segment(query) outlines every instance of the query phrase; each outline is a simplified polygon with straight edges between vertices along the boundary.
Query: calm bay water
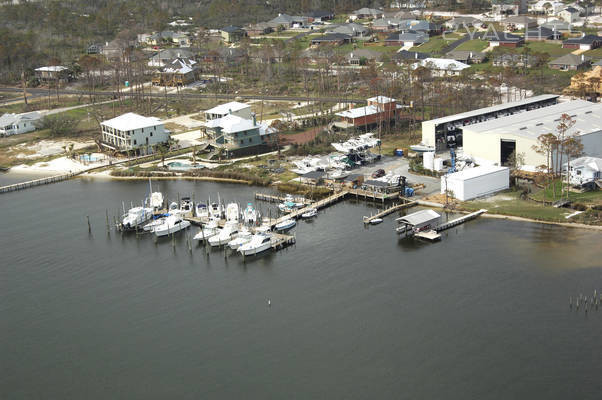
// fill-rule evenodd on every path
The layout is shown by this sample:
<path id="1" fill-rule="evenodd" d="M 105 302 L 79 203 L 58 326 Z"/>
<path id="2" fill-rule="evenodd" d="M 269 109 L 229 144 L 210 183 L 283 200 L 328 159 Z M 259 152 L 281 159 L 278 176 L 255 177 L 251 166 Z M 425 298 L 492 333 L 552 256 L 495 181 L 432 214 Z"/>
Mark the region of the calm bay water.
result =
<path id="1" fill-rule="evenodd" d="M 360 218 L 373 210 L 362 203 L 342 202 L 324 211 L 312 222 L 298 224 L 296 246 L 280 252 L 245 260 L 215 251 L 206 256 L 203 246 L 189 254 L 181 234 L 173 252 L 171 241 L 106 233 L 105 208 L 114 216 L 123 201 L 138 201 L 147 190 L 148 183 L 75 180 L 0 196 L 3 215 L 0 231 L 2 258 L 0 270 L 0 397 L 4 399 L 43 398 L 47 399 L 284 398 L 351 399 L 386 398 L 505 399 L 514 398 L 599 399 L 602 392 L 602 311 L 578 312 L 569 309 L 567 297 L 602 289 L 601 235 L 596 232 L 481 218 L 451 231 L 437 244 L 398 239 L 393 231 L 394 220 L 388 217 L 383 224 L 365 229 Z M 154 182 L 169 197 L 194 191 L 197 198 L 220 195 L 226 200 L 251 201 L 255 187 L 181 181 Z M 87 232 L 86 215 L 91 215 L 92 235 Z"/>

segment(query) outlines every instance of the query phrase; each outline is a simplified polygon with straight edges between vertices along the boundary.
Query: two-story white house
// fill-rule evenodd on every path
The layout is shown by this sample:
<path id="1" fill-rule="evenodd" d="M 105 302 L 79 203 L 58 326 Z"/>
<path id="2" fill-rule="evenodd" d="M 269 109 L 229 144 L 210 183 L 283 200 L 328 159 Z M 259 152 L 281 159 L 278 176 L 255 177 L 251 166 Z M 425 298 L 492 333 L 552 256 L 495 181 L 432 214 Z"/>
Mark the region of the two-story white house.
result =
<path id="1" fill-rule="evenodd" d="M 170 132 L 166 130 L 163 123 L 159 118 L 142 116 L 134 113 L 127 113 L 101 123 L 102 139 L 102 144 L 106 147 L 117 150 L 124 151 L 134 150 L 142 154 L 146 154 L 150 152 L 151 146 L 168 142 L 170 138 Z"/>
<path id="2" fill-rule="evenodd" d="M 33 131 L 37 128 L 37 123 L 41 118 L 41 114 L 35 111 L 33 112 L 19 114 L 7 113 L 0 117 L 0 137 L 25 133 Z"/>

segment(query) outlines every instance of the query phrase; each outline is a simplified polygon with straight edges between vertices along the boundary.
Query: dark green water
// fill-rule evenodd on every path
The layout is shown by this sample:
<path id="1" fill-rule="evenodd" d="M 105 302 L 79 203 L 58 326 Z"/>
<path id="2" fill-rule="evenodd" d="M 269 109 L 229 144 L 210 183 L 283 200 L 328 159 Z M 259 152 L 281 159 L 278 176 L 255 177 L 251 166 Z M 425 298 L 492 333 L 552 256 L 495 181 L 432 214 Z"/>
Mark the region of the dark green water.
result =
<path id="1" fill-rule="evenodd" d="M 0 231 L 0 399 L 133 399 L 268 398 L 333 399 L 403 398 L 414 399 L 599 399 L 602 392 L 602 309 L 586 313 L 569 309 L 568 296 L 602 290 L 601 234 L 595 232 L 481 218 L 449 232 L 440 243 L 431 244 L 397 239 L 391 217 L 380 225 L 364 229 L 360 218 L 372 211 L 361 203 L 343 202 L 328 209 L 312 223 L 301 222 L 297 230 L 297 247 L 243 262 L 236 255 L 225 260 L 222 252 L 211 252 L 208 258 L 200 246 L 190 256 L 181 235 L 174 252 L 169 240 L 159 241 L 105 233 L 105 208 L 114 214 L 123 201 L 137 201 L 147 189 L 147 182 L 71 181 L 0 196 L 3 215 Z M 250 201 L 254 187 L 178 181 L 155 183 L 170 196 L 195 190 L 197 198 L 220 192 L 222 198 Z M 91 215 L 92 235 L 87 232 L 85 215 Z"/>

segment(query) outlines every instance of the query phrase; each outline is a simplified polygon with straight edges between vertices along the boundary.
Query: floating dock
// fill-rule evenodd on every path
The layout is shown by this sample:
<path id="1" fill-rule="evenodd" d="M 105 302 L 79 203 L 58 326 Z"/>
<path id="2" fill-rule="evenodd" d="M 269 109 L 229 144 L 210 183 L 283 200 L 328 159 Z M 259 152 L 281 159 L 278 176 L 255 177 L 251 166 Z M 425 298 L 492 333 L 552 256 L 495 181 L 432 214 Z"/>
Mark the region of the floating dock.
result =
<path id="1" fill-rule="evenodd" d="M 434 230 L 429 230 L 427 231 L 423 231 L 415 233 L 414 236 L 419 238 L 424 239 L 431 241 L 436 241 L 441 239 L 441 234 Z"/>
<path id="2" fill-rule="evenodd" d="M 386 216 L 394 212 L 417 205 L 417 203 L 413 201 L 409 201 L 411 202 L 397 204 L 390 207 L 376 214 L 369 217 L 365 216 L 364 215 L 363 220 L 364 224 L 369 224 L 372 220 Z"/>

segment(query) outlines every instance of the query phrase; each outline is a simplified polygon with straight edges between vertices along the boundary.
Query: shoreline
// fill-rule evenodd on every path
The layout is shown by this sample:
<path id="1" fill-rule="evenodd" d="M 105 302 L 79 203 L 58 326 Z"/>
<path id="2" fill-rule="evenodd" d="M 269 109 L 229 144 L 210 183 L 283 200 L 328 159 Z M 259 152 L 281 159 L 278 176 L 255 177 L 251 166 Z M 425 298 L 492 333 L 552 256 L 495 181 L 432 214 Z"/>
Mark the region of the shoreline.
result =
<path id="1" fill-rule="evenodd" d="M 154 176 L 150 177 L 132 176 L 126 176 L 122 177 L 118 176 L 113 176 L 109 174 L 99 173 L 100 174 L 80 175 L 74 178 L 95 178 L 115 180 L 146 180 L 150 179 L 155 180 L 187 180 L 210 181 L 226 183 L 234 183 L 250 185 L 253 183 L 246 180 L 242 180 L 230 178 L 211 177 L 203 176 L 199 177 L 189 176 Z"/>

